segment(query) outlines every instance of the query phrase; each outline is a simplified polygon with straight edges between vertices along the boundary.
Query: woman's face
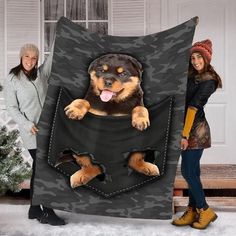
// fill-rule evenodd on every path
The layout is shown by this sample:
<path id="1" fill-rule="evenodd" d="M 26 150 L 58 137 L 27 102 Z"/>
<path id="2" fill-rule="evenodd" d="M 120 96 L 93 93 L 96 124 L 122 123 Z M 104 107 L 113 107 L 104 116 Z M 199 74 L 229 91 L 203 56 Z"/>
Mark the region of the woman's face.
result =
<path id="1" fill-rule="evenodd" d="M 26 51 L 24 55 L 22 57 L 22 64 L 25 70 L 26 71 L 28 72 L 32 70 L 36 65 L 38 61 L 38 57 L 36 52 L 32 50 L 27 50 L 29 51 Z"/>
<path id="2" fill-rule="evenodd" d="M 196 52 L 192 54 L 191 57 L 191 63 L 195 69 L 196 69 L 198 73 L 200 73 L 204 70 L 205 62 L 201 54 L 197 52 Z"/>

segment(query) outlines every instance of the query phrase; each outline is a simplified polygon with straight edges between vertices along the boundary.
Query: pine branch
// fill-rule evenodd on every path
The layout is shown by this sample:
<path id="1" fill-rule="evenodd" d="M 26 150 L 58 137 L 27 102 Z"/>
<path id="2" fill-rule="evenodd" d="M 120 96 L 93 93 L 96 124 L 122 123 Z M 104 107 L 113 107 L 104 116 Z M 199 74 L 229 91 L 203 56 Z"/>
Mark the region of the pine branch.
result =
<path id="1" fill-rule="evenodd" d="M 20 190 L 19 187 L 22 182 L 27 179 L 31 176 L 31 169 L 29 163 L 25 162 L 22 156 L 22 151 L 17 142 L 17 138 L 19 137 L 19 132 L 16 130 L 10 131 L 8 132 L 6 127 L 4 126 L 0 128 L 0 194 L 4 194 L 8 189 L 14 192 Z"/>

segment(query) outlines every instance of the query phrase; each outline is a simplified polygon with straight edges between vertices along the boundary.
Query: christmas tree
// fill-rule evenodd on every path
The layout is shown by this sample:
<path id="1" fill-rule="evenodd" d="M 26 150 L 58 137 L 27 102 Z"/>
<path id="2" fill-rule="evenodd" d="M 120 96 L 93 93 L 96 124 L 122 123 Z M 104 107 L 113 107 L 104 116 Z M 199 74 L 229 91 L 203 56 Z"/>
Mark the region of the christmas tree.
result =
<path id="1" fill-rule="evenodd" d="M 25 162 L 22 156 L 22 150 L 19 146 L 17 140 L 19 136 L 19 131 L 17 130 L 7 131 L 7 128 L 4 126 L 0 128 L 0 195 L 4 194 L 8 190 L 15 192 L 20 190 L 19 186 L 23 181 L 31 176 L 31 169 L 29 163 Z M 1 84 L 0 89 L 1 91 Z"/>

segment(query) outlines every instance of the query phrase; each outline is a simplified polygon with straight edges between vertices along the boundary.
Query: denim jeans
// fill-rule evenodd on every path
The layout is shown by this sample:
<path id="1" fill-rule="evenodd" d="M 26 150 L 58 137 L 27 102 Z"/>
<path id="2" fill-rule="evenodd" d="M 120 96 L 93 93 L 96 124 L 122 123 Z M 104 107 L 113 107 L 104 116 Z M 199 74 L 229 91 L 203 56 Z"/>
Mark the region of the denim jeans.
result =
<path id="1" fill-rule="evenodd" d="M 188 184 L 189 201 L 188 205 L 194 208 L 207 208 L 208 206 L 205 199 L 205 195 L 203 190 L 202 185 L 200 178 L 200 161 L 203 151 L 203 149 L 189 149 L 191 150 L 186 150 L 181 153 L 182 158 L 181 167 L 181 171 L 182 175 Z"/>

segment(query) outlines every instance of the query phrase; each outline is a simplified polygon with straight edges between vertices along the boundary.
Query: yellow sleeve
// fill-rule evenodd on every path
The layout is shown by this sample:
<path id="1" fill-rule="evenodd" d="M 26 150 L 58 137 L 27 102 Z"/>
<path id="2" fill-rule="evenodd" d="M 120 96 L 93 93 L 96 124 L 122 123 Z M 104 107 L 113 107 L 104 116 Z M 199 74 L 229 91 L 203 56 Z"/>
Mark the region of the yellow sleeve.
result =
<path id="1" fill-rule="evenodd" d="M 195 107 L 189 107 L 188 106 L 186 115 L 185 120 L 184 127 L 182 133 L 182 137 L 186 138 L 187 140 L 189 137 L 189 135 L 194 121 L 197 110 Z"/>

